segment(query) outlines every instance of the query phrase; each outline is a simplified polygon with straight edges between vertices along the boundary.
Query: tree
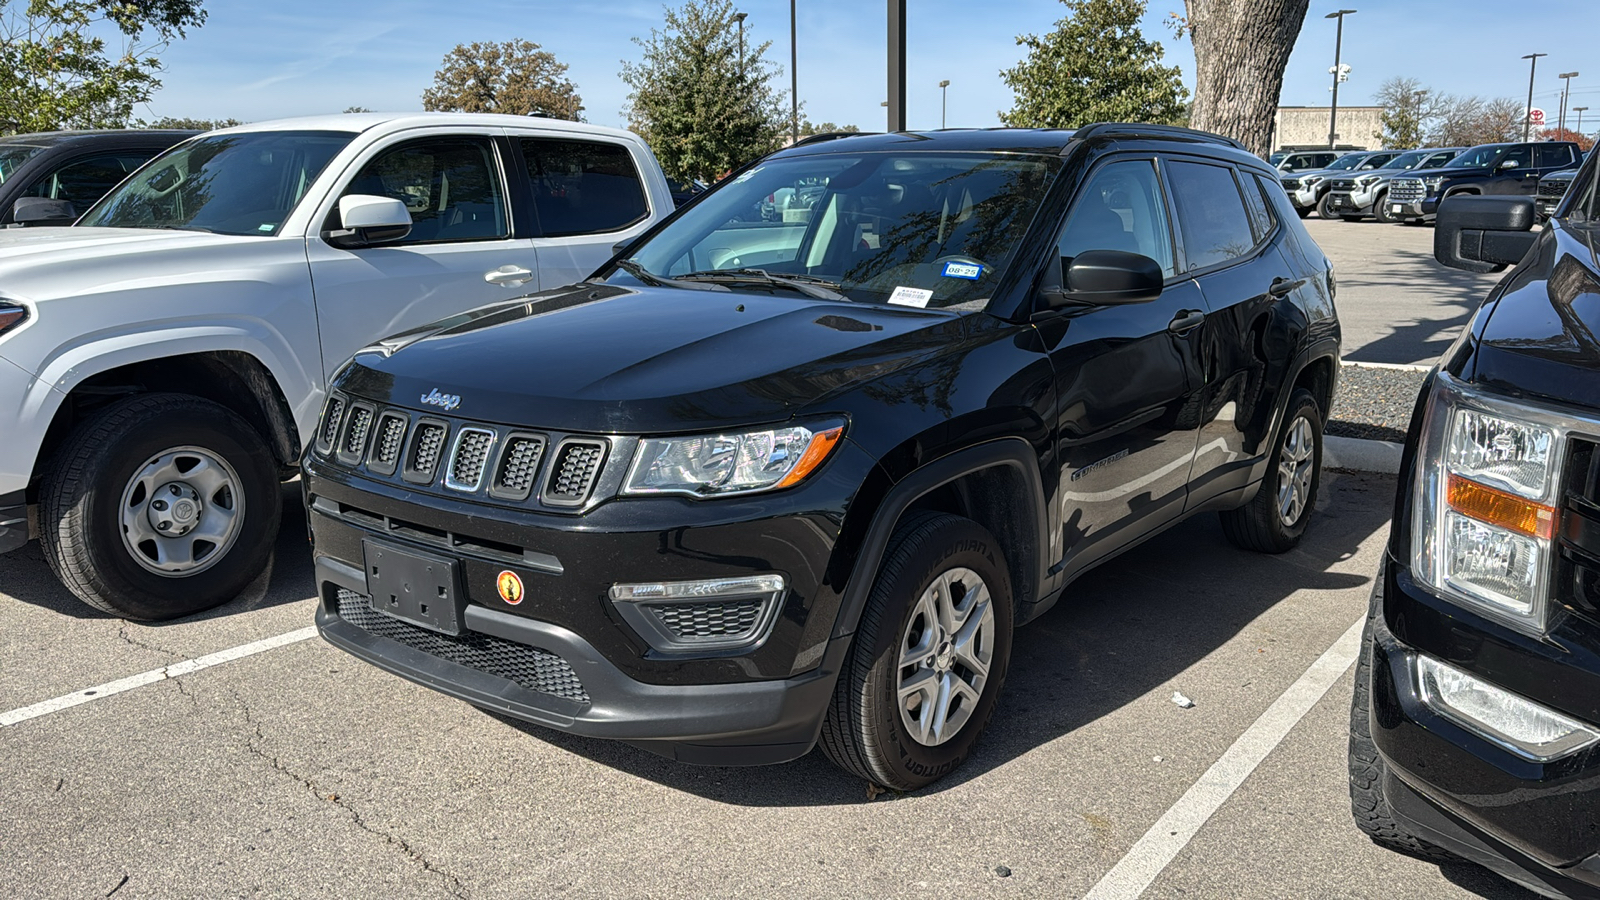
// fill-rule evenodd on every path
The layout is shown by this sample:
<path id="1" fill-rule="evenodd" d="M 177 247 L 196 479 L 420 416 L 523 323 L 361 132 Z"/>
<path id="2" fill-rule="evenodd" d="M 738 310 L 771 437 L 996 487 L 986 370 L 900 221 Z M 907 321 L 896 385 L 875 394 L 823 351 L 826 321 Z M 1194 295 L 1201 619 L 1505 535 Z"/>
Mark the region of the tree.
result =
<path id="1" fill-rule="evenodd" d="M 1446 95 L 1439 99 L 1429 132 L 1429 143 L 1435 146 L 1471 146 L 1479 144 L 1521 139 L 1524 114 L 1523 104 L 1509 98 L 1486 100 L 1477 96 L 1460 96 Z"/>
<path id="2" fill-rule="evenodd" d="M 203 131 L 208 131 L 235 126 L 243 124 L 240 120 L 232 118 L 211 120 L 207 119 L 184 117 L 172 117 L 168 116 L 149 122 L 139 122 L 140 127 L 155 129 L 191 129 Z"/>
<path id="3" fill-rule="evenodd" d="M 1072 128 L 1098 121 L 1173 123 L 1184 117 L 1187 94 L 1178 68 L 1159 64 L 1165 53 L 1159 44 L 1146 41 L 1137 25 L 1147 6 L 1145 0 L 1061 0 L 1068 14 L 1045 36 L 1029 34 L 1017 37 L 1017 44 L 1027 48 L 1027 57 L 1012 68 L 999 73 L 1015 94 L 1013 109 L 999 114 L 1004 125 L 1023 127 Z"/>
<path id="4" fill-rule="evenodd" d="M 742 56 L 732 0 L 688 0 L 680 8 L 665 7 L 664 28 L 652 30 L 649 38 L 632 38 L 642 52 L 639 62 L 623 61 L 621 78 L 631 88 L 625 113 L 632 128 L 649 142 L 669 178 L 713 180 L 720 174 L 780 147 L 789 122 L 784 102 L 787 95 L 774 87 L 778 71 L 764 58 L 771 42 L 749 43 Z"/>
<path id="5" fill-rule="evenodd" d="M 1571 141 L 1579 145 L 1580 150 L 1587 152 L 1594 144 L 1593 138 L 1569 129 L 1553 128 L 1543 129 L 1540 136 L 1542 140 L 1561 141 Z"/>
<path id="6" fill-rule="evenodd" d="M 30 132 L 71 128 L 122 127 L 129 123 L 135 105 L 147 102 L 159 86 L 160 54 L 169 44 L 205 22 L 202 0 L 0 0 L 0 133 Z M 107 38 L 120 41 L 119 48 L 108 47 Z"/>
<path id="7" fill-rule="evenodd" d="M 423 108 L 430 111 L 486 112 L 520 115 L 538 114 L 549 117 L 579 121 L 584 108 L 575 85 L 565 77 L 568 68 L 538 44 L 524 40 L 511 40 L 503 43 L 476 42 L 457 46 L 445 56 L 432 85 L 422 95 Z"/>
<path id="8" fill-rule="evenodd" d="M 815 124 L 802 116 L 799 129 L 800 136 L 805 137 L 819 134 L 840 133 L 846 133 L 853 134 L 860 133 L 860 128 L 854 125 L 838 125 L 831 122 L 824 122 L 820 124 Z"/>
<path id="9" fill-rule="evenodd" d="M 343 113 L 347 114 L 364 113 L 369 113 L 373 111 L 368 108 L 357 105 L 351 106 L 343 110 Z"/>
<path id="10" fill-rule="evenodd" d="M 1395 149 L 1413 149 L 1423 145 L 1427 126 L 1436 116 L 1438 99 L 1431 89 L 1422 87 L 1416 79 L 1396 76 L 1385 81 L 1374 95 L 1375 102 L 1384 109 L 1381 117 L 1382 131 L 1374 135 L 1384 147 Z"/>
<path id="11" fill-rule="evenodd" d="M 1196 59 L 1195 99 L 1190 126 L 1240 140 L 1250 151 L 1264 156 L 1269 149 L 1270 136 L 1282 88 L 1283 74 L 1307 12 L 1310 0 L 1185 0 L 1186 17 L 1174 17 L 1177 35 L 1189 34 Z"/>

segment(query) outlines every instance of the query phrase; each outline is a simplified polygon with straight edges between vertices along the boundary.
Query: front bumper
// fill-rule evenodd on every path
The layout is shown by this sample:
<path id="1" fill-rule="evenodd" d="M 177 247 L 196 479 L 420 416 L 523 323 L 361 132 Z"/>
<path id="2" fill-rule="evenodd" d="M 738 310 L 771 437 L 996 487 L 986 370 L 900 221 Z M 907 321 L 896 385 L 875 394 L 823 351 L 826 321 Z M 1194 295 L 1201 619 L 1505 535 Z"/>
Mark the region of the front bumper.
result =
<path id="1" fill-rule="evenodd" d="M 1520 664 L 1486 631 L 1497 627 L 1433 597 L 1414 582 L 1403 567 L 1388 559 L 1380 575 L 1383 613 L 1374 623 L 1371 732 L 1388 770 L 1383 790 L 1395 816 L 1408 831 L 1543 894 L 1557 896 L 1600 898 L 1600 750 L 1592 748 L 1542 764 L 1527 760 L 1437 714 L 1420 699 L 1413 660 L 1420 651 L 1470 669 L 1513 670 Z M 1479 650 L 1474 661 L 1433 645 L 1435 617 L 1460 641 Z M 1574 672 L 1573 679 L 1588 680 L 1594 673 Z M 1550 702 L 1525 690 L 1519 692 L 1538 702 Z"/>
<path id="2" fill-rule="evenodd" d="M 1403 221 L 1425 220 L 1435 217 L 1439 203 L 1439 197 L 1429 197 L 1422 200 L 1401 203 L 1386 200 L 1390 208 L 1390 212 L 1393 217 Z"/>
<path id="3" fill-rule="evenodd" d="M 1315 186 L 1307 187 L 1303 186 L 1288 193 L 1291 201 L 1297 209 L 1314 209 L 1324 192 L 1325 181 Z"/>
<path id="4" fill-rule="evenodd" d="M 1353 215 L 1370 213 L 1374 195 L 1357 192 L 1333 191 L 1329 196 L 1328 206 L 1336 214 Z"/>

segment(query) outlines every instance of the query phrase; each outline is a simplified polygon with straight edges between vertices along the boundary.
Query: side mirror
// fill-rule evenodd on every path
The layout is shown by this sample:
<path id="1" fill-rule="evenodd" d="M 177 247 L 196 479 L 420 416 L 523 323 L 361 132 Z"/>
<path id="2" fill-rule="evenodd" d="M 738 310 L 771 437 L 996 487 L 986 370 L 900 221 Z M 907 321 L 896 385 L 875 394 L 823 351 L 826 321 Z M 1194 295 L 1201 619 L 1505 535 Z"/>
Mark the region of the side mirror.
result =
<path id="1" fill-rule="evenodd" d="M 1517 168 L 1521 165 L 1516 159 L 1507 159 L 1499 164 L 1498 168 L 1503 170 Z"/>
<path id="2" fill-rule="evenodd" d="M 1531 231 L 1535 218 L 1534 200 L 1528 197 L 1489 197 L 1473 195 L 1458 195 L 1442 200 L 1438 208 L 1434 242 L 1434 258 L 1443 265 L 1476 273 L 1496 272 L 1520 261 L 1538 238 Z"/>
<path id="3" fill-rule="evenodd" d="M 24 197 L 16 200 L 13 206 L 12 216 L 13 222 L 20 226 L 70 226 L 76 219 L 78 215 L 73 204 L 69 201 L 34 197 Z"/>
<path id="4" fill-rule="evenodd" d="M 342 229 L 324 232 L 322 238 L 333 246 L 349 249 L 359 248 L 402 239 L 408 235 L 412 227 L 412 219 L 404 203 L 397 199 L 372 195 L 354 195 L 342 196 L 339 201 L 339 213 Z"/>
<path id="5" fill-rule="evenodd" d="M 1074 257 L 1062 259 L 1062 278 L 1064 287 L 1044 290 L 1045 301 L 1053 308 L 1071 305 L 1117 305 L 1147 302 L 1161 296 L 1164 278 L 1160 265 L 1154 260 L 1140 254 L 1114 250 L 1087 250 Z"/>

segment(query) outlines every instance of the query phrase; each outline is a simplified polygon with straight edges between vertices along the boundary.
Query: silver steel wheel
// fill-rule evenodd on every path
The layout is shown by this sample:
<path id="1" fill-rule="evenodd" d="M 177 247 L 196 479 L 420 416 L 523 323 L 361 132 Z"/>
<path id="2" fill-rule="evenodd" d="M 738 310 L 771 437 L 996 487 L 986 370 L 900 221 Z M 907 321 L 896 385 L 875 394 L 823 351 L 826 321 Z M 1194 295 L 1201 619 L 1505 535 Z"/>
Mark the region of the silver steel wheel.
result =
<path id="1" fill-rule="evenodd" d="M 969 568 L 957 567 L 940 574 L 916 601 L 899 644 L 896 689 L 901 721 L 913 739 L 925 746 L 938 746 L 958 734 L 977 707 L 987 683 L 994 656 L 996 627 L 989 589 L 980 576 Z"/>
<path id="2" fill-rule="evenodd" d="M 1295 419 L 1287 430 L 1279 453 L 1277 502 L 1281 522 L 1286 528 L 1296 525 L 1304 513 L 1311 491 L 1315 459 L 1315 437 L 1312 424 L 1303 415 Z"/>
<path id="3" fill-rule="evenodd" d="M 243 521 L 244 497 L 239 476 L 226 461 L 205 448 L 186 446 L 168 449 L 152 458 L 130 478 L 123 492 L 120 509 L 121 530 L 126 551 L 144 568 L 162 576 L 181 577 L 200 573 L 224 557 L 238 536 Z"/>

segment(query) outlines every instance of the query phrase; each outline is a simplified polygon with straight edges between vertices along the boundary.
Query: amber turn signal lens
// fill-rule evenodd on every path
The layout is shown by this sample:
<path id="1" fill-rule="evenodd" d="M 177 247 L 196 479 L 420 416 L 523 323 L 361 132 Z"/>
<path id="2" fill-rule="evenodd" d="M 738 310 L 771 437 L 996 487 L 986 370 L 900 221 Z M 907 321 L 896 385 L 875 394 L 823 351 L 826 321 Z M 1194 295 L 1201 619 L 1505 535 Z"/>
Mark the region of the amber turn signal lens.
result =
<path id="1" fill-rule="evenodd" d="M 780 488 L 789 487 L 802 481 L 829 457 L 842 437 L 843 427 L 837 427 L 815 433 L 796 465 L 775 487 Z"/>
<path id="2" fill-rule="evenodd" d="M 1556 513 L 1555 509 L 1497 489 L 1486 486 L 1452 473 L 1448 480 L 1447 501 L 1450 507 L 1474 519 L 1527 536 L 1548 539 L 1553 536 Z"/>

